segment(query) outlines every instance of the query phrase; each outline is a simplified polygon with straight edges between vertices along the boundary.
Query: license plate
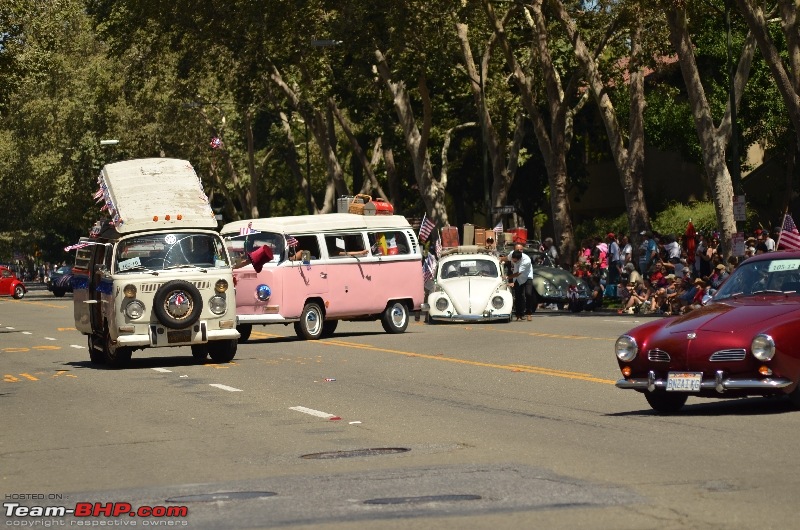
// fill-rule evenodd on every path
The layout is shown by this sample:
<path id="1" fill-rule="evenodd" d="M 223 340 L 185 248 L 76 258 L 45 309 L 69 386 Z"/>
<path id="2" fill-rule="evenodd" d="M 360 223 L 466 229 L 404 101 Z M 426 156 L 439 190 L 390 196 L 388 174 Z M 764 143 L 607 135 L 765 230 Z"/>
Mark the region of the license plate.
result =
<path id="1" fill-rule="evenodd" d="M 666 391 L 687 392 L 698 392 L 701 390 L 702 372 L 691 372 L 687 373 L 669 372 L 668 375 Z"/>
<path id="2" fill-rule="evenodd" d="M 191 329 L 185 329 L 187 330 L 168 331 L 168 343 L 182 343 L 191 341 Z"/>

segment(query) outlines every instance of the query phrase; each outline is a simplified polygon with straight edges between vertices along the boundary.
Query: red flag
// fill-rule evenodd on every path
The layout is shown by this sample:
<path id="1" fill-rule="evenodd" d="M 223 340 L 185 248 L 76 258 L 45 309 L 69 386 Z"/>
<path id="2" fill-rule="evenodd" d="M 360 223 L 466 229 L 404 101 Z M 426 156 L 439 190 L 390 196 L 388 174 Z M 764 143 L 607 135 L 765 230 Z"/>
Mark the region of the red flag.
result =
<path id="1" fill-rule="evenodd" d="M 695 259 L 694 257 L 696 249 L 696 240 L 695 242 L 696 233 L 695 229 L 691 220 L 689 220 L 687 226 L 684 236 L 685 237 L 687 253 L 687 261 L 691 263 Z"/>

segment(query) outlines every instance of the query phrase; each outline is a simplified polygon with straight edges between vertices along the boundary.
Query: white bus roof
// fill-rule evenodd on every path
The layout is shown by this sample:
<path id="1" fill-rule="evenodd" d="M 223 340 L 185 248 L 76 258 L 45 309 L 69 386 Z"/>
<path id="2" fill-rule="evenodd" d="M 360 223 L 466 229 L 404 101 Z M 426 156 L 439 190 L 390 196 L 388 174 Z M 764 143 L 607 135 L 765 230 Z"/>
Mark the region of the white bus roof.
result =
<path id="1" fill-rule="evenodd" d="M 245 229 L 251 224 L 251 228 L 258 231 L 282 233 L 289 235 L 296 235 L 337 230 L 353 230 L 366 229 L 377 230 L 402 229 L 411 227 L 406 218 L 400 215 L 363 215 L 344 213 L 334 213 L 330 214 L 309 215 L 263 218 L 237 221 L 226 224 L 221 230 L 223 236 L 239 235 L 241 229 Z"/>
<path id="2" fill-rule="evenodd" d="M 118 234 L 153 229 L 210 228 L 215 230 L 218 224 L 195 170 L 188 161 L 168 158 L 151 158 L 124 161 L 104 165 L 100 175 L 100 185 Z"/>

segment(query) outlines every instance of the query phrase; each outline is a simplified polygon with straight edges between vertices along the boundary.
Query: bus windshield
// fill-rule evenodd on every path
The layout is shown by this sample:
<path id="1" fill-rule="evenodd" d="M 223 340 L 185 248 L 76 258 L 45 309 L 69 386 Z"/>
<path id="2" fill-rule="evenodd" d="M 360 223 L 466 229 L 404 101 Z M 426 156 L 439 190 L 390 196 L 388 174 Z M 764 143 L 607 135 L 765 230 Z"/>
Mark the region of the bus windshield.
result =
<path id="1" fill-rule="evenodd" d="M 220 238 L 214 234 L 198 233 L 170 232 L 168 233 L 148 234 L 124 239 L 118 243 L 115 255 L 115 273 L 138 272 L 145 270 L 156 271 L 186 267 L 213 268 L 221 268 L 230 267 L 225 249 Z"/>

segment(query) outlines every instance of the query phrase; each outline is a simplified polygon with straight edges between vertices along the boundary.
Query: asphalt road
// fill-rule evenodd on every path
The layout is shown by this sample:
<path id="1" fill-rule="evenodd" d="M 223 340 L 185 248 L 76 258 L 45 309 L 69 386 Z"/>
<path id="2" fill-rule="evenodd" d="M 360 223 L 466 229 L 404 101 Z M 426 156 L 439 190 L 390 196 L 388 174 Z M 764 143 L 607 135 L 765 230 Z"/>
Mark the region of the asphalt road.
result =
<path id="1" fill-rule="evenodd" d="M 128 370 L 110 370 L 89 363 L 85 337 L 73 329 L 72 300 L 36 290 L 20 301 L 0 298 L 0 493 L 5 527 L 112 523 L 121 526 L 157 524 L 202 529 L 275 528 L 504 528 L 715 529 L 795 527 L 800 477 L 793 447 L 800 428 L 800 416 L 784 400 L 752 399 L 722 401 L 691 398 L 681 415 L 666 417 L 653 414 L 640 394 L 614 388 L 618 372 L 612 349 L 615 337 L 638 323 L 631 316 L 538 312 L 531 323 L 428 325 L 413 321 L 404 335 L 386 335 L 378 323 L 341 323 L 334 338 L 312 342 L 297 340 L 291 326 L 258 327 L 230 365 L 194 365 L 189 348 L 136 352 Z M 19 510 L 36 506 L 93 509 L 95 505 L 124 512 L 118 517 L 62 517 L 52 510 L 42 517 L 23 516 Z M 127 515 L 148 506 L 186 509 L 176 517 L 148 518 Z"/>

